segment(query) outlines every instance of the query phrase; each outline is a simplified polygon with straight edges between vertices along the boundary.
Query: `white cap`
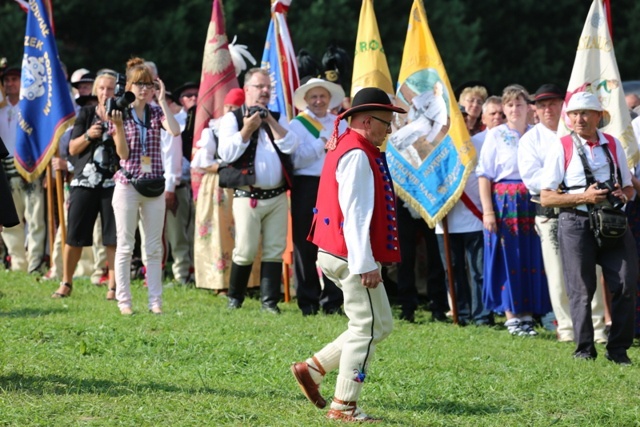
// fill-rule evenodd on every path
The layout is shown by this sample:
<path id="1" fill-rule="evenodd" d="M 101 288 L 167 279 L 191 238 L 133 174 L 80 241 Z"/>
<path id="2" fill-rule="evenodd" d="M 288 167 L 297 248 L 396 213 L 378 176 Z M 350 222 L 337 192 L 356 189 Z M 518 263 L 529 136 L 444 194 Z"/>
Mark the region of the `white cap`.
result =
<path id="1" fill-rule="evenodd" d="M 595 95 L 591 93 L 587 92 L 577 92 L 579 93 L 574 93 L 570 99 L 565 111 L 567 112 L 583 110 L 604 111 L 599 101 Z"/>
<path id="2" fill-rule="evenodd" d="M 84 75 L 90 73 L 89 69 L 82 68 L 74 71 L 70 78 L 70 83 L 75 83 L 81 79 Z"/>

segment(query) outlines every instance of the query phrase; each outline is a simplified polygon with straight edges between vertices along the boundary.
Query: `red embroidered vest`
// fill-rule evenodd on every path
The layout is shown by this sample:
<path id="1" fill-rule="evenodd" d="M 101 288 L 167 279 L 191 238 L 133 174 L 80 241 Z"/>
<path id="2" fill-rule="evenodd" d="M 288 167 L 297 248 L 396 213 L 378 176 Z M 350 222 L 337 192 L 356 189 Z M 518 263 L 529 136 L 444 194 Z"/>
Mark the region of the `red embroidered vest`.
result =
<path id="1" fill-rule="evenodd" d="M 324 164 L 320 180 L 316 205 L 313 221 L 308 239 L 320 248 L 332 254 L 347 257 L 348 253 L 343 231 L 344 217 L 338 201 L 338 184 L 335 175 L 340 158 L 349 151 L 356 149 L 364 151 L 368 158 L 374 177 L 374 206 L 369 232 L 372 251 L 375 260 L 381 263 L 400 262 L 400 256 L 396 218 L 395 196 L 391 179 L 383 154 L 372 144 L 363 137 L 348 129 L 341 137 L 336 149 L 328 152 Z"/>

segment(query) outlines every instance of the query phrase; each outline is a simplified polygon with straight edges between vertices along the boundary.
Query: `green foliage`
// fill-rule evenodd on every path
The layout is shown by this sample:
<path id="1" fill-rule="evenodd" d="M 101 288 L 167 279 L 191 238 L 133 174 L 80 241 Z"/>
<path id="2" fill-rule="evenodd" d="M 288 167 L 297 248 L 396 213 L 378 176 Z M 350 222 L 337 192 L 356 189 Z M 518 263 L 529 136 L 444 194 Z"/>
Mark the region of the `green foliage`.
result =
<path id="1" fill-rule="evenodd" d="M 468 80 L 483 80 L 497 93 L 509 83 L 519 82 L 533 91 L 541 84 L 547 82 L 567 83 L 572 69 L 577 42 L 592 0 L 523 0 L 507 2 L 496 0 L 452 0 L 446 1 L 424 0 L 430 27 L 454 87 Z M 107 2 L 88 2 L 84 0 L 66 0 L 53 3 L 60 55 L 70 72 L 82 66 L 94 70 L 105 67 L 123 70 L 128 57 L 138 55 L 155 62 L 170 89 L 186 81 L 199 79 L 204 42 L 211 13 L 212 0 L 138 1 L 111 0 Z M 329 43 L 334 42 L 351 53 L 355 40 L 361 2 L 350 0 L 293 0 L 288 19 L 295 50 L 306 47 L 319 62 Z M 224 0 L 227 35 L 231 39 L 237 34 L 239 43 L 248 45 L 251 53 L 260 61 L 270 16 L 268 0 L 249 1 Z M 640 14 L 640 3 L 634 0 L 612 1 L 614 40 L 622 80 L 640 79 L 640 38 L 636 37 L 637 18 Z M 374 0 L 374 6 L 393 80 L 397 79 L 412 0 Z M 1 3 L 0 56 L 7 56 L 13 65 L 20 62 L 26 16 L 12 0 Z"/>
<path id="2" fill-rule="evenodd" d="M 133 284 L 134 316 L 121 317 L 114 302 L 104 300 L 106 290 L 77 280 L 71 298 L 56 300 L 48 298 L 57 285 L 51 282 L 37 282 L 30 276 L 0 271 L 0 425 L 23 426 L 57 426 L 80 425 L 103 426 L 336 426 L 304 398 L 289 371 L 290 363 L 306 358 L 345 329 L 348 320 L 342 316 L 302 317 L 294 303 L 281 305 L 284 314 L 277 316 L 259 312 L 259 301 L 250 298 L 240 311 L 227 312 L 224 300 L 203 290 L 167 285 L 163 294 L 165 314 L 157 317 L 146 310 L 146 291 L 139 282 Z M 511 337 L 503 328 L 459 327 L 450 324 L 429 322 L 427 312 L 418 311 L 417 324 L 396 321 L 393 334 L 377 348 L 360 402 L 365 411 L 384 418 L 382 425 L 409 426 L 639 426 L 640 408 L 636 398 L 640 350 L 634 346 L 629 353 L 637 366 L 622 368 L 603 359 L 604 348 L 599 346 L 600 357 L 592 363 L 571 359 L 572 345 L 556 343 L 554 335 L 546 331 L 536 338 Z M 322 392 L 328 399 L 332 394 L 336 372 L 327 376 Z"/>

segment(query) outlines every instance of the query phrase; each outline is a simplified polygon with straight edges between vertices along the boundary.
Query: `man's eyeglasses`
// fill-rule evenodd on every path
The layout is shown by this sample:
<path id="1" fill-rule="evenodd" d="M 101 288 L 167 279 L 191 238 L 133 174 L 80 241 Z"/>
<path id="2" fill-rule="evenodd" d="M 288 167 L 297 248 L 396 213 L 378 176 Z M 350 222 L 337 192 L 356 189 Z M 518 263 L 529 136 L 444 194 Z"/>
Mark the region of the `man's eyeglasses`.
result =
<path id="1" fill-rule="evenodd" d="M 156 86 L 155 85 L 154 83 L 140 82 L 135 82 L 132 84 L 142 89 L 152 89 Z"/>
<path id="2" fill-rule="evenodd" d="M 266 89 L 267 91 L 271 91 L 271 85 L 259 84 L 250 84 L 249 86 L 256 88 L 260 90 Z"/>
<path id="3" fill-rule="evenodd" d="M 386 125 L 388 131 L 389 129 L 390 131 L 392 124 L 392 123 L 381 119 L 377 117 L 374 116 L 370 116 L 371 118 L 376 120 Z"/>
<path id="4" fill-rule="evenodd" d="M 192 93 L 184 93 L 180 96 L 183 97 L 190 98 L 194 97 L 198 97 L 198 93 L 196 92 Z"/>

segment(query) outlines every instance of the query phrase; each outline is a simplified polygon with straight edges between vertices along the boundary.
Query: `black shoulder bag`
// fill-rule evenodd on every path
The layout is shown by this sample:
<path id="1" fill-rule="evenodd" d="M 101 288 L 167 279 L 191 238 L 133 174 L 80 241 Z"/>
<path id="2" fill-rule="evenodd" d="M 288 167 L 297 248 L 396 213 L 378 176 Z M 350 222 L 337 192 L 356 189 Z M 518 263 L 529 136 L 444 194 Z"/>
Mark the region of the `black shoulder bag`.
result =
<path id="1" fill-rule="evenodd" d="M 588 205 L 589 211 L 590 226 L 599 247 L 604 248 L 616 248 L 623 244 L 623 237 L 627 230 L 627 217 L 624 211 L 607 206 L 601 205 Z M 587 187 L 596 182 L 596 181 L 586 158 L 583 147 L 575 133 L 572 133 L 573 142 L 582 162 L 586 177 Z M 616 175 L 614 161 L 606 144 L 603 144 L 602 147 L 608 159 L 610 170 L 610 182 L 616 182 Z"/>

